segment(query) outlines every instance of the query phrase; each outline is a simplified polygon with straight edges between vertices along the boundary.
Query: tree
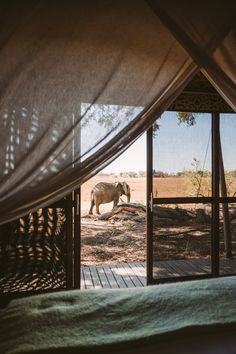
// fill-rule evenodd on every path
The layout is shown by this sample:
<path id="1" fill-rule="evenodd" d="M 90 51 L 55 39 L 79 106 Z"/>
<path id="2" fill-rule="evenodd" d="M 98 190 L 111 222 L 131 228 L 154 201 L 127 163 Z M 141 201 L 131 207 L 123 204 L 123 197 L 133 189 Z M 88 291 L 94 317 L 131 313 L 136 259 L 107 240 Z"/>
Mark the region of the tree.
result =
<path id="1" fill-rule="evenodd" d="M 196 121 L 196 117 L 192 114 L 194 113 L 188 112 L 179 112 L 177 113 L 178 117 L 178 122 L 179 120 L 178 124 L 185 123 L 189 126 L 191 126 L 195 125 Z"/>
<path id="2" fill-rule="evenodd" d="M 222 206 L 223 215 L 224 235 L 224 240 L 226 253 L 226 257 L 228 258 L 232 257 L 232 239 L 229 220 L 229 215 L 228 204 L 224 203 Z M 225 175 L 223 160 L 221 144 L 221 141 L 219 137 L 219 166 L 220 172 L 219 170 L 220 178 L 220 184 L 221 196 L 223 197 L 227 197 L 227 191 Z M 196 117 L 193 113 L 189 112 L 178 112 L 177 114 L 179 122 L 179 124 L 184 123 L 185 123 L 189 126 L 192 126 L 196 124 Z"/>

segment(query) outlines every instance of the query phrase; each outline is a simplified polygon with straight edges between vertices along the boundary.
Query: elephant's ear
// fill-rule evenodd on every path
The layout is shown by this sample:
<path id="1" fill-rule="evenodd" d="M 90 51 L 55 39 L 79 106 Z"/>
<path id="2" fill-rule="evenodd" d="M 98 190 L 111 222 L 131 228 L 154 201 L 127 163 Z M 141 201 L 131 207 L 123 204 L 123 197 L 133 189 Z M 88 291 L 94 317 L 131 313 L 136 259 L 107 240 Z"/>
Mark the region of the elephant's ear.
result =
<path id="1" fill-rule="evenodd" d="M 129 194 L 130 190 L 129 186 L 126 182 L 122 182 L 122 187 L 125 195 Z"/>
<path id="2" fill-rule="evenodd" d="M 124 189 L 123 188 L 123 187 L 122 183 L 118 182 L 116 182 L 115 185 L 116 188 L 120 190 Z"/>

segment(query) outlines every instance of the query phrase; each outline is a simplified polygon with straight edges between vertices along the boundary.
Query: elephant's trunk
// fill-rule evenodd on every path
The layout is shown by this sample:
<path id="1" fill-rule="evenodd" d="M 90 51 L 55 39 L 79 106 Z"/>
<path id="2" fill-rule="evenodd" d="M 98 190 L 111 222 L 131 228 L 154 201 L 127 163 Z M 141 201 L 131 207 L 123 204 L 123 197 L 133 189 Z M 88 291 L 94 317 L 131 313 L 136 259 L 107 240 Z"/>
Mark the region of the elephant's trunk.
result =
<path id="1" fill-rule="evenodd" d="M 130 192 L 128 193 L 127 194 L 127 203 L 131 202 L 130 201 L 131 196 Z"/>

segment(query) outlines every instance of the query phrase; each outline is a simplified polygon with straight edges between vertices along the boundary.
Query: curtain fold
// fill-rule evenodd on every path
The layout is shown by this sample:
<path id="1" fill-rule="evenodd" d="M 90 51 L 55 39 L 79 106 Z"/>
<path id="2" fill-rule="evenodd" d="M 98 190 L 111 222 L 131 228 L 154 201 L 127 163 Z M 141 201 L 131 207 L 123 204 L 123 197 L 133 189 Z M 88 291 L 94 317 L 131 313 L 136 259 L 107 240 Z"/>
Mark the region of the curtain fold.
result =
<path id="1" fill-rule="evenodd" d="M 187 1 L 180 0 L 177 7 L 174 1 L 114 0 L 77 0 L 42 0 L 36 3 L 22 0 L 20 6 L 18 1 L 0 4 L 1 29 L 0 40 L 0 114 L 1 120 L 0 161 L 0 222 L 3 223 L 59 200 L 104 167 L 123 152 L 137 138 L 165 111 L 196 73 L 201 69 L 234 109 L 235 107 L 235 34 L 231 15 L 232 7 L 223 6 L 221 0 L 215 13 L 207 1 L 191 8 Z"/>
<path id="2" fill-rule="evenodd" d="M 235 1 L 215 1 L 211 0 L 207 1 L 201 0 L 197 2 L 190 2 L 186 0 L 180 0 L 175 8 L 172 0 L 163 1 L 161 0 L 148 0 L 148 2 L 158 17 L 188 52 L 201 69 L 204 74 L 231 107 L 236 111 L 236 63 L 235 59 L 236 51 L 236 26 L 235 17 L 236 5 Z"/>

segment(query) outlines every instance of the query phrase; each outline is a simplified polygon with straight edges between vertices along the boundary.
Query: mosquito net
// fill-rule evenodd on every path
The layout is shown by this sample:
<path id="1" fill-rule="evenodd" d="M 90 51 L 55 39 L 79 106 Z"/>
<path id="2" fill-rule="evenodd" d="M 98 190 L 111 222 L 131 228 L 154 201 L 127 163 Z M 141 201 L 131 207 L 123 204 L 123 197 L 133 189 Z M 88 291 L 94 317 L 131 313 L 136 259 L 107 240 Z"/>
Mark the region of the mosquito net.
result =
<path id="1" fill-rule="evenodd" d="M 235 6 L 234 2 L 214 1 L 201 1 L 193 4 L 188 1 L 180 0 L 177 7 L 175 1 L 113 0 L 48 0 L 36 1 L 23 0 L 19 1 L 3 1 L 0 5 L 1 26 L 0 37 L 0 105 L 1 128 L 0 153 L 0 222 L 4 223 L 60 199 L 105 166 L 127 148 L 170 105 L 196 73 L 201 70 L 232 107 L 236 108 L 235 85 L 236 70 L 234 60 L 236 52 L 234 22 L 232 18 Z"/>

